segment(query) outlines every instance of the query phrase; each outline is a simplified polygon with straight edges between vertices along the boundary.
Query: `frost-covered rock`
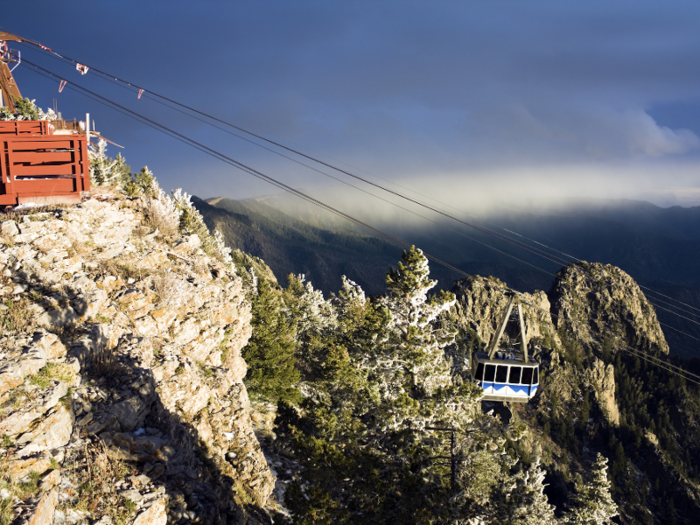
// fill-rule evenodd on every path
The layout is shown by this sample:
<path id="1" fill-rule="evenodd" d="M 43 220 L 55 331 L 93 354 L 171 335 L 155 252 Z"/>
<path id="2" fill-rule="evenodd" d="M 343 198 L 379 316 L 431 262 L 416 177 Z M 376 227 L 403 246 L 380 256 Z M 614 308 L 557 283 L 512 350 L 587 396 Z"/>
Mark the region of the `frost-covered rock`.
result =
<path id="1" fill-rule="evenodd" d="M 457 303 L 456 314 L 462 327 L 474 331 L 482 342 L 484 346 L 488 344 L 496 332 L 499 324 L 506 310 L 511 292 L 505 283 L 491 277 L 487 278 L 477 276 L 456 282 L 453 288 L 457 297 Z M 518 296 L 518 300 L 523 310 L 526 338 L 530 341 L 536 339 L 540 342 L 546 342 L 553 346 L 558 346 L 560 342 L 549 313 L 550 309 L 550 303 L 545 293 L 539 291 L 533 294 L 523 293 Z M 506 343 L 505 338 L 502 343 Z"/>

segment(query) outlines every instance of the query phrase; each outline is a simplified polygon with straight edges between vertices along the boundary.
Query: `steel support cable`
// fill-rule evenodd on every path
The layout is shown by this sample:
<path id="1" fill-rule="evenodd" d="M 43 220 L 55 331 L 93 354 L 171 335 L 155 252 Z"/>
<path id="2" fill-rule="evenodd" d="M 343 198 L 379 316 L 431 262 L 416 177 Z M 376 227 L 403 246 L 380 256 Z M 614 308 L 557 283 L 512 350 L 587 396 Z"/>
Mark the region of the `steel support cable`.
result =
<path id="1" fill-rule="evenodd" d="M 500 239 L 519 248 L 557 264 L 568 264 L 579 261 L 580 259 L 554 248 L 497 225 L 501 229 L 554 251 L 559 253 L 572 260 L 567 262 L 566 260 L 554 255 L 548 254 L 542 250 L 535 248 L 528 247 L 526 244 L 499 234 L 486 227 L 474 225 L 461 220 L 430 206 L 424 204 L 373 182 L 336 167 L 332 165 L 260 135 L 203 112 L 164 96 L 112 75 L 90 66 L 96 72 L 111 81 L 113 80 L 129 86 L 178 106 L 205 117 L 218 122 L 286 150 L 359 180 L 367 184 L 372 185 L 382 190 L 393 194 L 399 197 L 451 219 L 489 235 Z M 301 163 L 252 141 L 247 141 L 269 151 L 280 155 L 301 165 L 337 180 L 340 180 L 305 164 Z M 642 288 L 653 292 L 700 312 L 700 309 L 691 306 L 683 302 L 667 296 L 642 285 L 637 284 Z M 40 49 L 62 59 L 73 63 L 78 64 L 76 60 L 58 53 L 52 50 Z M 417 194 L 451 208 L 460 211 L 456 208 L 412 190 L 408 190 Z M 497 250 L 501 253 L 506 255 L 535 268 L 541 271 L 545 271 L 532 264 L 527 263 L 516 257 L 501 251 Z M 245 140 L 241 136 L 230 133 L 240 139 Z M 227 131 L 217 126 L 213 126 L 218 130 Z M 495 249 L 489 245 L 479 242 L 483 245 Z M 149 98 L 157 102 L 158 101 L 150 97 Z M 198 118 L 199 122 L 205 122 Z M 184 114 L 188 114 L 181 111 L 179 111 Z M 417 216 L 426 218 L 417 214 Z M 172 109 L 177 109 L 171 106 Z M 191 115 L 192 118 L 197 118 Z"/>
<path id="2" fill-rule="evenodd" d="M 321 202 L 278 181 L 221 154 L 193 140 L 107 99 L 76 84 L 69 84 L 72 90 L 81 92 L 89 98 L 114 109 L 171 137 L 249 174 L 266 181 L 279 188 L 289 192 L 336 215 L 356 223 L 381 235 L 393 243 L 403 248 L 410 247 L 409 243 L 384 233 Z M 678 375 L 691 382 L 699 384 L 700 377 L 653 356 L 641 352 L 630 347 L 621 347 L 621 349 L 671 373 Z M 424 252 L 425 257 L 451 270 L 466 277 L 470 277 L 470 275 Z M 559 316 L 524 300 L 524 303 L 547 314 L 555 317 Z M 45 69 L 46 74 L 38 73 L 47 78 L 59 76 Z M 508 288 L 508 292 L 513 292 L 522 296 L 522 293 Z M 33 67 L 39 66 L 27 62 Z"/>
<path id="3" fill-rule="evenodd" d="M 639 284 L 640 288 L 644 289 L 661 296 L 663 297 L 679 303 L 692 309 L 698 312 L 700 312 L 700 308 L 697 308 L 677 299 L 670 297 L 660 292 L 654 290 L 643 285 Z"/>
<path id="4" fill-rule="evenodd" d="M 679 317 L 697 325 L 700 326 L 700 322 L 684 316 L 678 313 L 658 305 L 652 301 L 648 298 L 647 297 L 647 301 L 656 308 L 675 315 Z"/>
<path id="5" fill-rule="evenodd" d="M 215 158 L 226 162 L 245 172 L 272 184 L 277 187 L 284 190 L 372 231 L 396 245 L 405 249 L 410 248 L 411 244 L 378 229 L 312 197 L 252 168 L 167 127 L 160 124 L 77 84 L 69 84 L 73 88 L 89 94 L 122 111 L 145 123 L 150 123 L 151 127 L 157 129 L 174 138 L 178 139 L 187 144 L 191 145 Z M 465 277 L 471 277 L 471 275 L 430 254 L 422 252 L 428 259 Z M 55 78 L 61 78 L 60 76 L 40 66 L 28 61 L 23 62 Z"/>
<path id="6" fill-rule="evenodd" d="M 345 218 L 372 230 L 398 245 L 404 248 L 408 247 L 408 243 L 388 235 L 308 196 L 280 182 L 221 154 L 205 146 L 120 105 L 85 88 L 76 84 L 70 84 L 72 89 L 79 90 L 92 99 L 109 106 L 132 118 L 166 134 L 207 154 L 258 178 L 261 178 L 279 188 L 294 194 L 307 201 L 320 206 L 337 215 Z M 643 354 L 631 348 L 625 350 L 661 368 L 693 382 L 697 382 L 684 373 L 674 370 L 675 365 L 662 361 L 655 357 Z M 464 272 L 426 253 L 427 258 L 462 275 L 470 276 Z M 49 76 L 60 78 L 59 76 L 34 64 L 27 62 L 31 66 L 36 68 L 38 73 L 44 72 L 43 76 L 50 78 Z M 525 303 L 550 315 L 559 316 L 530 303 Z M 523 295 L 519 292 L 513 291 L 518 294 Z"/>
<path id="7" fill-rule="evenodd" d="M 501 226 L 493 224 L 496 226 L 513 235 L 520 237 L 529 241 L 537 244 L 549 250 L 563 255 L 567 259 L 561 259 L 564 260 L 569 259 L 570 262 L 575 262 L 581 260 L 574 256 L 561 251 L 555 248 L 549 246 L 536 240 L 523 235 L 517 232 L 513 231 Z"/>
<path id="8" fill-rule="evenodd" d="M 518 233 L 501 227 L 503 230 L 528 240 L 546 247 L 568 258 L 568 260 L 552 255 L 554 257 L 560 260 L 563 265 L 567 265 L 573 263 L 580 262 L 581 259 L 552 247 L 545 245 Z M 671 301 L 675 302 L 700 313 L 700 309 L 650 288 L 637 282 L 636 284 L 642 289 L 665 298 Z M 660 299 L 654 299 L 665 304 L 670 307 L 674 308 L 690 315 L 699 315 L 682 308 L 671 304 Z M 669 312 L 684 318 L 683 316 L 671 311 Z M 650 297 L 646 298 L 651 302 Z"/>
<path id="9" fill-rule="evenodd" d="M 535 240 L 531 239 L 516 232 L 502 228 L 503 229 L 513 234 L 544 246 L 568 258 L 569 261 L 562 259 L 564 265 L 582 261 L 579 258 L 543 244 Z M 671 301 L 675 302 L 700 313 L 700 308 L 695 307 L 684 302 L 678 299 L 676 299 L 637 282 L 637 285 L 642 289 L 665 298 Z M 672 307 L 689 314 L 690 315 L 697 315 L 682 308 L 674 306 L 667 302 L 656 299 Z"/>
<path id="10" fill-rule="evenodd" d="M 652 303 L 651 299 L 658 301 L 670 307 L 681 311 L 689 315 L 697 316 L 698 315 L 683 308 L 674 305 L 660 299 L 647 297 L 648 301 L 663 310 L 695 323 L 695 321 L 687 318 L 673 311 L 671 311 Z M 637 282 L 636 284 L 642 289 L 680 304 L 700 313 L 700 309 L 692 306 L 684 302 L 666 295 L 641 284 Z M 571 260 L 565 260 L 553 255 L 552 256 L 562 261 L 562 264 L 567 265 L 573 263 L 580 262 L 580 259 L 554 248 L 546 246 L 549 248 L 569 258 Z M 535 240 L 526 237 L 516 232 L 501 227 L 502 229 L 520 237 L 527 239 L 538 244 L 545 245 Z"/>
<path id="11" fill-rule="evenodd" d="M 221 131 L 265 150 L 336 181 L 347 186 L 355 189 L 370 196 L 439 226 L 445 227 L 436 221 L 391 201 L 341 179 L 319 169 L 309 165 L 273 149 L 253 141 L 229 130 L 223 128 L 196 116 L 190 114 L 177 108 L 166 104 L 152 97 L 146 97 L 155 102 L 196 120 L 211 126 Z M 447 226 L 446 228 L 450 231 L 466 238 L 483 246 L 531 267 L 550 276 L 556 276 L 556 275 L 535 265 L 474 238 L 462 232 L 451 227 Z"/>
<path id="12" fill-rule="evenodd" d="M 546 259 L 557 264 L 570 264 L 560 258 L 553 255 L 550 257 L 556 257 L 557 261 L 546 255 L 542 255 L 543 251 L 535 248 L 540 254 L 533 251 L 524 244 L 520 242 L 501 235 L 488 228 L 482 227 L 478 227 L 455 218 L 447 214 L 409 198 L 403 196 L 399 193 L 385 188 L 361 177 L 356 176 L 348 172 L 293 149 L 283 145 L 218 118 L 159 94 L 141 87 L 130 82 L 90 66 L 95 72 L 112 81 L 120 82 L 136 89 L 167 101 L 173 104 L 226 125 L 281 148 L 285 149 L 296 154 L 340 172 L 363 181 L 367 184 L 373 185 L 383 190 L 411 201 L 421 206 L 426 207 L 437 213 L 490 235 L 506 241 L 515 246 L 528 251 L 533 254 Z M 581 260 L 573 256 L 522 235 L 499 226 L 498 227 L 513 234 L 559 253 L 573 260 L 570 262 L 576 262 Z M 700 312 L 700 309 L 694 307 L 683 302 L 655 291 L 653 289 L 637 284 L 642 288 L 658 294 L 671 300 Z M 53 51 L 39 46 L 42 50 L 52 55 L 73 63 L 78 64 L 76 60 Z M 413 190 L 409 190 L 433 201 L 440 202 Z M 444 206 L 457 210 L 455 207 L 441 203 Z M 27 41 L 30 43 L 37 45 L 35 42 Z M 262 145 L 251 142 L 261 147 Z M 515 257 L 511 256 L 517 260 L 523 262 Z M 526 263 L 538 269 L 536 266 Z M 218 129 L 222 129 L 221 128 L 214 126 Z M 234 135 L 241 139 L 238 135 Z M 156 100 L 150 97 L 152 100 Z M 264 148 L 270 151 L 268 148 Z"/>
<path id="13" fill-rule="evenodd" d="M 348 182 L 333 176 L 297 160 L 263 146 L 257 144 L 247 139 L 229 131 L 215 126 L 216 128 L 233 135 L 241 139 L 259 146 L 260 147 L 319 173 L 373 197 L 414 215 L 420 218 L 440 226 L 440 224 L 436 221 L 395 203 L 356 186 Z M 554 274 L 536 266 L 515 256 L 476 239 L 460 231 L 447 226 L 448 230 L 515 260 L 530 267 L 554 277 Z M 25 59 L 26 64 L 36 68 L 41 67 Z M 120 112 L 126 115 L 125 111 L 132 111 L 120 105 L 122 110 Z M 57 74 L 44 70 L 49 74 L 59 78 Z M 79 89 L 85 90 L 87 89 L 77 85 Z M 431 255 L 436 262 L 440 260 Z M 462 272 L 463 276 L 469 276 L 469 274 Z M 196 117 L 192 117 L 203 122 L 204 121 Z M 109 101 L 110 104 L 117 104 L 112 101 Z M 139 118 L 145 119 L 145 117 L 139 115 Z M 452 271 L 457 268 L 451 267 Z M 93 96 L 89 98 L 96 100 Z M 100 96 L 99 95 L 92 93 L 96 96 Z M 154 127 L 151 123 L 150 127 Z"/>
<path id="14" fill-rule="evenodd" d="M 120 108 L 144 122 L 151 122 L 151 126 L 173 136 L 186 143 L 194 146 L 198 149 L 224 161 L 252 175 L 267 181 L 280 188 L 321 207 L 376 233 L 396 244 L 404 248 L 409 247 L 408 243 L 383 232 L 305 194 L 234 160 L 191 139 L 153 121 L 112 101 L 76 84 L 70 85 L 101 99 L 115 107 Z M 471 277 L 467 273 L 431 255 L 423 252 L 427 258 L 465 277 Z M 28 61 L 24 62 L 57 78 L 62 77 Z M 660 361 L 658 366 L 675 366 Z M 543 311 L 543 309 L 535 307 Z"/>
<path id="15" fill-rule="evenodd" d="M 81 94 L 86 97 L 140 122 L 179 141 L 211 156 L 219 160 L 221 160 L 258 178 L 262 178 L 253 170 L 244 168 L 236 164 L 222 155 L 216 154 L 200 146 L 194 141 L 190 141 L 186 138 L 179 136 L 166 128 L 154 123 L 150 122 L 147 118 L 137 114 L 133 114 L 125 107 L 123 111 L 117 104 L 110 101 L 101 100 L 99 95 L 92 96 L 86 92 L 87 90 L 80 91 L 81 87 L 70 84 L 68 84 L 68 88 Z M 264 179 L 261 179 L 283 190 L 288 191 L 283 184 Z M 59 76 L 51 73 L 45 74 L 40 71 L 33 71 L 49 79 Z M 303 194 L 298 196 L 309 202 L 313 202 L 311 198 L 307 199 Z M 328 210 L 337 215 L 342 216 L 340 212 L 336 213 L 332 210 Z M 403 243 L 401 247 L 407 247 L 409 243 Z M 26 61 L 25 62 L 33 67 L 38 67 Z"/>
<path id="16" fill-rule="evenodd" d="M 501 228 L 513 234 L 546 247 L 570 259 L 564 263 L 569 264 L 581 261 L 581 259 L 552 247 L 545 245 L 518 233 L 502 227 Z M 637 284 L 639 287 L 650 292 L 680 304 L 693 310 L 700 312 L 700 308 L 695 307 L 675 298 L 671 297 L 651 288 L 638 283 Z M 685 311 L 678 307 L 674 307 L 680 310 Z"/>
<path id="17" fill-rule="evenodd" d="M 700 338 L 694 336 L 683 331 L 661 322 L 659 322 L 660 325 L 671 330 L 679 333 L 690 338 L 700 342 Z"/>
<path id="18" fill-rule="evenodd" d="M 441 223 L 427 217 L 416 212 L 350 183 L 346 181 L 275 150 L 253 141 L 238 134 L 211 123 L 203 119 L 188 113 L 175 107 L 167 105 L 160 101 L 152 97 L 147 98 L 205 124 L 209 125 L 221 131 L 265 150 L 304 167 L 336 181 L 404 211 L 441 227 Z M 531 267 L 548 275 L 554 276 L 556 275 L 535 265 L 525 261 L 515 256 L 476 239 L 462 232 L 451 227 L 447 226 L 448 230 L 466 238 L 483 246 Z"/>
<path id="19" fill-rule="evenodd" d="M 648 359 L 648 354 L 644 354 L 637 351 L 631 351 L 627 348 L 621 348 L 628 353 L 646 361 L 651 364 L 678 376 L 685 380 L 700 386 L 700 381 L 694 379 L 689 377 L 682 372 L 688 372 L 682 369 L 681 372 L 663 366 L 668 363 L 662 362 L 656 363 Z"/>
<path id="20" fill-rule="evenodd" d="M 426 209 L 493 237 L 494 237 L 546 259 L 556 264 L 561 264 L 560 262 L 539 254 L 524 246 L 520 246 L 510 239 L 487 229 L 477 226 L 452 216 L 442 211 L 371 181 L 306 154 L 298 150 L 294 149 L 216 117 L 149 90 L 93 67 L 88 66 L 98 73 L 116 80 L 139 90 L 152 95 L 195 113 L 230 127 L 273 145 L 339 172 L 401 198 Z M 69 57 L 60 54 L 52 50 L 47 51 L 78 65 L 79 62 Z"/>
<path id="21" fill-rule="evenodd" d="M 650 302 L 653 300 L 665 305 L 671 308 L 673 308 L 689 315 L 695 316 L 696 318 L 700 318 L 700 315 L 692 312 L 689 312 L 668 302 L 661 299 L 657 297 L 653 296 L 650 297 L 645 295 L 645 296 Z"/>

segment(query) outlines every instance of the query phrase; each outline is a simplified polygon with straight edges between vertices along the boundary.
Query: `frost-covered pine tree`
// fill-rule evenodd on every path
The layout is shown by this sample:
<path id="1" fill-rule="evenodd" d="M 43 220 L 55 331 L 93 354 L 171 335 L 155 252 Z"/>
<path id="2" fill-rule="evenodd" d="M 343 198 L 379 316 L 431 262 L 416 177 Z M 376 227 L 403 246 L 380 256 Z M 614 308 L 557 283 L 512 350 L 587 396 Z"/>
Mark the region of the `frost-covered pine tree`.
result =
<path id="1" fill-rule="evenodd" d="M 106 150 L 107 144 L 105 140 L 100 139 L 97 144 L 90 143 L 88 147 L 90 162 L 90 167 L 89 169 L 91 182 L 96 185 L 104 185 L 113 183 L 113 169 L 116 165 L 117 161 L 113 159 L 109 159 L 106 154 Z"/>
<path id="2" fill-rule="evenodd" d="M 456 395 L 455 385 L 452 385 L 452 367 L 445 355 L 445 347 L 453 342 L 456 332 L 443 324 L 438 317 L 454 305 L 455 300 L 453 294 L 441 292 L 437 297 L 429 297 L 428 293 L 437 283 L 429 278 L 428 261 L 420 249 L 413 247 L 403 253 L 397 268 L 391 269 L 386 278 L 388 294 L 378 301 L 377 310 L 378 319 L 384 317 L 384 329 L 374 333 L 374 344 L 359 357 L 359 363 L 369 372 L 370 396 L 377 399 L 378 420 L 384 430 L 397 431 L 402 428 L 412 428 L 414 433 L 424 432 L 423 428 L 437 422 L 459 425 L 468 421 L 469 417 L 463 417 L 463 399 Z M 436 410 L 436 403 L 442 406 Z M 436 442 L 442 443 L 441 437 Z"/>
<path id="3" fill-rule="evenodd" d="M 199 238 L 201 242 L 202 248 L 207 254 L 217 258 L 233 270 L 235 270 L 235 266 L 232 259 L 232 250 L 224 244 L 223 236 L 217 228 L 214 228 L 214 234 L 211 233 L 202 216 L 193 204 L 190 196 L 180 188 L 172 192 L 172 200 L 176 209 L 179 211 L 179 232 L 189 235 L 196 234 Z M 152 180 L 152 173 L 145 168 L 143 168 L 142 175 L 146 169 L 147 173 L 143 176 L 145 181 L 150 176 Z"/>
<path id="4" fill-rule="evenodd" d="M 289 284 L 285 294 L 286 302 L 296 323 L 298 337 L 312 331 L 319 333 L 334 328 L 336 321 L 336 314 L 331 302 L 324 299 L 322 291 L 314 289 L 312 282 L 307 282 L 304 274 L 297 275 L 291 274 L 288 277 Z"/>
<path id="5" fill-rule="evenodd" d="M 536 460 L 528 469 L 522 470 L 515 475 L 506 478 L 503 484 L 496 493 L 497 497 L 493 499 L 492 511 L 489 522 L 505 525 L 552 525 L 557 523 L 554 513 L 554 506 L 550 505 L 544 492 L 544 481 L 545 473 L 540 466 L 540 461 Z"/>
<path id="6" fill-rule="evenodd" d="M 90 164 L 89 170 L 90 174 L 91 182 L 96 185 L 107 185 L 118 184 L 122 185 L 127 182 L 131 181 L 131 172 L 130 167 L 126 165 L 125 160 L 119 153 L 115 159 L 108 157 L 106 153 L 107 145 L 106 141 L 100 139 L 97 144 L 90 143 L 88 149 Z"/>
<path id="7" fill-rule="evenodd" d="M 386 278 L 389 293 L 383 302 L 392 315 L 391 332 L 388 342 L 394 357 L 405 364 L 405 370 L 410 376 L 411 385 L 414 390 L 420 390 L 429 395 L 437 389 L 448 385 L 451 381 L 451 369 L 444 356 L 444 347 L 454 341 L 455 332 L 435 322 L 439 315 L 447 311 L 455 304 L 454 294 L 442 292 L 436 297 L 428 299 L 428 293 L 438 282 L 429 278 L 428 261 L 420 249 L 411 246 L 411 250 L 404 251 L 396 269 L 391 269 Z"/>
<path id="8" fill-rule="evenodd" d="M 450 453 L 450 433 L 436 431 L 431 427 L 451 427 L 462 433 L 480 411 L 478 405 L 479 395 L 471 384 L 452 385 L 451 363 L 445 358 L 445 346 L 454 340 L 455 332 L 442 323 L 441 315 L 455 303 L 452 295 L 443 293 L 431 298 L 427 294 L 436 284 L 429 277 L 428 261 L 420 250 L 413 248 L 404 253 L 398 267 L 387 275 L 388 295 L 369 300 L 359 286 L 345 278 L 340 293 L 332 299 L 338 322 L 320 338 L 301 342 L 299 357 L 307 374 L 303 389 L 306 395 L 301 412 L 281 406 L 277 432 L 281 439 L 290 439 L 301 452 L 308 484 L 290 486 L 288 504 L 303 523 L 303 516 L 329 515 L 343 523 L 371 522 L 382 523 L 434 523 L 436 511 L 446 520 L 449 516 L 450 469 L 444 460 L 435 460 Z M 342 480 L 354 480 L 351 485 Z"/>
<path id="9" fill-rule="evenodd" d="M 611 522 L 611 518 L 618 514 L 617 507 L 610 494 L 610 484 L 607 474 L 607 459 L 598 452 L 596 460 L 592 466 L 591 478 L 581 489 L 576 498 L 576 506 L 567 521 L 580 525 L 600 525 Z"/>

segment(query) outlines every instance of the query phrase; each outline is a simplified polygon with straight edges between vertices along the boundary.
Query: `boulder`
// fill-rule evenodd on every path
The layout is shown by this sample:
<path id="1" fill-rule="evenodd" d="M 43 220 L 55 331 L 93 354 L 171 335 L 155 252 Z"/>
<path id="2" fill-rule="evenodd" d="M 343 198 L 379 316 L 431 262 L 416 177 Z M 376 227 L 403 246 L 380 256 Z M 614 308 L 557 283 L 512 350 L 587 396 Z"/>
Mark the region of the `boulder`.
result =
<path id="1" fill-rule="evenodd" d="M 29 431 L 21 435 L 17 440 L 17 445 L 25 445 L 18 454 L 24 455 L 36 452 L 58 448 L 68 443 L 73 429 L 74 420 L 73 411 L 60 404 L 53 409 Z"/>
<path id="2" fill-rule="evenodd" d="M 59 382 L 33 399 L 27 404 L 23 405 L 0 421 L 0 435 L 5 434 L 9 436 L 15 436 L 25 431 L 36 420 L 49 410 L 56 406 L 61 398 L 68 392 L 68 385 L 63 382 Z"/>
<path id="3" fill-rule="evenodd" d="M 150 507 L 138 514 L 132 525 L 167 525 L 167 515 L 165 501 L 161 498 L 152 503 Z"/>
<path id="4" fill-rule="evenodd" d="M 58 500 L 58 490 L 54 488 L 42 495 L 32 514 L 27 523 L 27 525 L 50 525 L 54 523 L 54 514 Z"/>

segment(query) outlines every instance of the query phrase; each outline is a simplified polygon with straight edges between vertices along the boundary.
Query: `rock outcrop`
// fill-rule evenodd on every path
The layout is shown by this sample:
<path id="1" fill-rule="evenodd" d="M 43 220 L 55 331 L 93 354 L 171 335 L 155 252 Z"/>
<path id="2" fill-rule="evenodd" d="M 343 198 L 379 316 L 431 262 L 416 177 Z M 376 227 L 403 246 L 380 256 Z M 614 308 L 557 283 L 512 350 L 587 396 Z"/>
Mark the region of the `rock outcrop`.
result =
<path id="1" fill-rule="evenodd" d="M 505 313 L 509 298 L 510 292 L 506 285 L 497 279 L 491 277 L 487 278 L 477 276 L 456 282 L 453 289 L 457 297 L 456 314 L 460 324 L 464 328 L 474 331 L 484 344 L 488 344 L 498 328 L 499 323 Z M 550 316 L 550 304 L 546 294 L 540 291 L 533 294 L 522 293 L 518 295 L 518 300 L 522 307 L 525 326 L 526 338 L 539 344 L 547 344 L 553 347 L 560 344 L 558 336 Z M 512 322 L 509 328 L 518 329 Z M 508 343 L 504 338 L 503 343 Z"/>
<path id="2" fill-rule="evenodd" d="M 565 267 L 559 272 L 551 293 L 555 327 L 568 329 L 576 339 L 587 345 L 601 346 L 607 338 L 611 346 L 630 345 L 643 352 L 660 352 L 668 354 L 669 349 L 654 310 L 634 280 L 626 273 L 617 267 L 595 263 L 580 262 Z"/>
<path id="3" fill-rule="evenodd" d="M 0 426 L 3 499 L 13 498 L 17 520 L 33 523 L 76 523 L 89 517 L 91 523 L 173 523 L 262 523 L 267 521 L 263 508 L 276 483 L 253 432 L 247 393 L 242 381 L 247 369 L 240 352 L 251 334 L 250 311 L 241 280 L 230 266 L 204 253 L 198 236 L 163 235 L 149 227 L 144 214 L 145 198 L 131 199 L 104 192 L 75 207 L 49 211 L 16 213 L 0 223 L 0 330 Z"/>
<path id="4" fill-rule="evenodd" d="M 596 400 L 608 422 L 616 426 L 620 424 L 620 413 L 615 398 L 615 379 L 614 368 L 612 364 L 605 365 L 601 360 L 596 358 L 592 367 L 585 370 L 584 374 L 585 380 L 590 388 L 592 389 Z"/>
<path id="5" fill-rule="evenodd" d="M 641 403 L 640 413 L 651 409 L 643 396 L 636 406 L 631 397 L 641 383 L 629 377 L 630 371 L 641 368 L 634 361 L 646 363 L 645 354 L 659 358 L 668 353 L 669 349 L 653 307 L 634 280 L 619 268 L 604 264 L 579 262 L 561 269 L 549 293 L 519 294 L 531 353 L 540 363 L 540 390 L 528 404 L 512 404 L 510 408 L 511 424 L 525 423 L 531 432 L 518 444 L 525 457 L 539 457 L 552 480 L 549 490 L 554 500 L 563 504 L 570 496 L 566 481 L 586 474 L 582 466 L 593 461 L 594 438 L 605 427 L 608 436 L 630 431 L 634 410 Z M 695 432 L 677 433 L 671 442 L 669 426 L 646 422 L 641 417 L 634 422 L 638 427 L 644 425 L 635 438 L 634 459 L 629 461 L 623 457 L 628 445 L 610 440 L 608 454 L 618 482 L 626 474 L 639 477 L 640 465 L 657 478 L 656 485 L 674 487 L 674 499 L 690 516 L 697 506 L 697 484 L 672 463 L 673 450 L 690 450 L 694 445 Z M 457 306 L 452 320 L 462 331 L 470 351 L 484 349 L 493 336 L 505 310 L 510 292 L 505 284 L 493 278 L 476 277 L 456 282 Z M 669 415 L 662 410 L 661 417 L 672 417 L 686 429 L 698 428 L 694 401 L 685 401 L 686 406 L 672 406 Z M 620 503 L 622 523 L 637 522 L 637 510 L 626 503 Z M 518 330 L 516 326 L 502 339 L 502 347 L 514 342 Z M 666 449 L 661 446 L 661 440 L 649 429 L 664 426 Z M 620 383 L 616 385 L 616 365 L 620 362 L 617 374 Z M 650 491 L 645 485 L 638 492 Z"/>

